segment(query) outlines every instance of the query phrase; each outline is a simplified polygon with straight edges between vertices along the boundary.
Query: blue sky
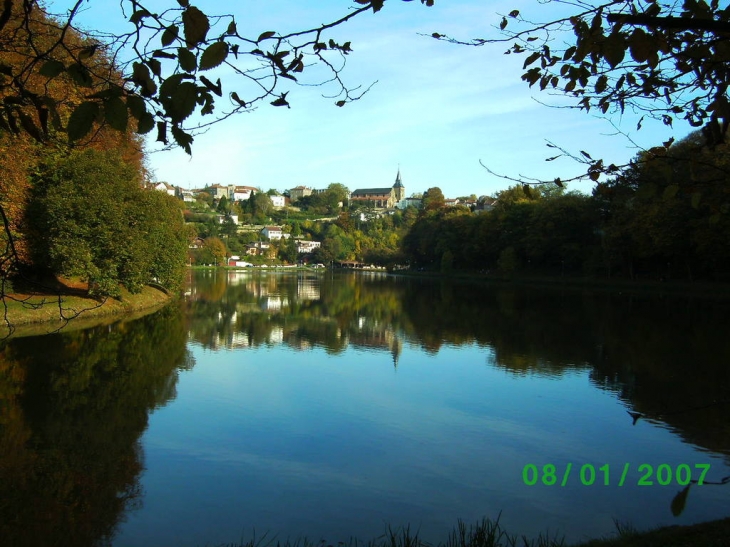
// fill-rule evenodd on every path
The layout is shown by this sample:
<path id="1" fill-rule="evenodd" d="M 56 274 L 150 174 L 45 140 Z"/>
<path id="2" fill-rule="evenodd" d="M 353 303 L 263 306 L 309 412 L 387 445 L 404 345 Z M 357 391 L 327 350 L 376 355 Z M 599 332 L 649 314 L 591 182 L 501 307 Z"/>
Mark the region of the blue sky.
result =
<path id="1" fill-rule="evenodd" d="M 506 44 L 475 48 L 442 43 L 419 34 L 436 32 L 464 38 L 496 36 L 500 15 L 516 8 L 535 21 L 558 15 L 554 4 L 531 1 L 436 0 L 435 6 L 428 8 L 415 1 L 388 0 L 379 14 L 365 13 L 333 31 L 330 36 L 341 42 L 351 40 L 353 51 L 343 74 L 349 85 L 376 83 L 363 99 L 339 109 L 331 99 L 321 97 L 327 88 L 294 87 L 288 96 L 292 109 L 276 108 L 264 102 L 257 110 L 222 122 L 194 140 L 192 158 L 178 150 L 151 153 L 149 163 L 155 178 L 190 189 L 212 183 L 246 185 L 284 190 L 301 184 L 320 189 L 335 181 L 351 188 L 392 186 L 399 166 L 408 195 L 438 185 L 447 197 L 491 194 L 512 184 L 488 173 L 479 162 L 504 175 L 546 178 L 567 177 L 580 173 L 580 166 L 569 160 L 544 161 L 555 153 L 545 145 L 547 140 L 577 153 L 581 150 L 615 163 L 626 162 L 637 153 L 636 147 L 606 122 L 584 112 L 548 107 L 538 103 L 566 104 L 564 99 L 531 89 L 520 78 L 524 57 L 503 54 Z M 267 30 L 282 32 L 305 29 L 340 17 L 353 3 L 349 0 L 321 0 L 305 3 L 295 0 L 254 0 L 231 2 L 201 0 L 193 3 L 207 13 L 235 13 L 240 32 L 254 37 Z M 93 0 L 83 18 L 88 27 L 109 28 L 119 10 L 118 0 Z M 660 124 L 646 122 L 642 131 L 631 135 L 643 147 L 655 146 L 672 134 Z M 634 131 L 638 118 L 630 115 L 612 120 L 626 131 Z M 176 4 L 173 0 L 152 0 L 152 10 Z M 570 188 L 590 192 L 591 182 L 574 183 Z M 690 129 L 676 124 L 674 135 L 682 138 Z M 226 90 L 226 74 L 221 75 Z"/>

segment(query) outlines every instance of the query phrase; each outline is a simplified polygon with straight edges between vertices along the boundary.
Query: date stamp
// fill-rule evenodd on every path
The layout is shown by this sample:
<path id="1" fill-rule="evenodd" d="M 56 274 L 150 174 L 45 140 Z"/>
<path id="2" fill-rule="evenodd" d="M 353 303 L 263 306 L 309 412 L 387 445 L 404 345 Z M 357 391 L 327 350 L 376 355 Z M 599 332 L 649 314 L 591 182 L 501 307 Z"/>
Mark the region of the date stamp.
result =
<path id="1" fill-rule="evenodd" d="M 523 467 L 522 476 L 525 485 L 532 486 L 539 484 L 547 486 L 567 486 L 572 477 L 573 482 L 585 486 L 599 485 L 606 486 L 617 486 L 621 487 L 627 484 L 635 484 L 639 486 L 667 486 L 673 484 L 684 486 L 693 483 L 700 485 L 704 484 L 705 478 L 710 469 L 711 464 L 681 464 L 674 466 L 667 464 L 660 464 L 655 466 L 645 463 L 634 466 L 628 462 L 615 469 L 608 464 L 604 464 L 598 467 L 589 463 L 578 466 L 569 462 L 559 469 L 556 465 L 548 463 L 539 467 L 534 464 L 527 464 Z"/>

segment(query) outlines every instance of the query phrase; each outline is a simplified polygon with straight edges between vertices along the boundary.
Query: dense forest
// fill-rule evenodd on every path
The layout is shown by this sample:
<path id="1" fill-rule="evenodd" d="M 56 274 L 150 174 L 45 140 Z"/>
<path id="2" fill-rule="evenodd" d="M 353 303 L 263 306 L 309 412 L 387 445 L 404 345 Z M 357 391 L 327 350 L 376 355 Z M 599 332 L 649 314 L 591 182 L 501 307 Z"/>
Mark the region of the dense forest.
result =
<path id="1" fill-rule="evenodd" d="M 696 132 L 659 154 L 651 151 L 640 154 L 630 166 L 607 181 L 598 183 L 590 196 L 551 186 L 513 187 L 498 193 L 492 209 L 476 216 L 465 209 L 440 207 L 423 211 L 402 242 L 403 253 L 415 266 L 447 272 L 453 269 L 486 270 L 509 275 L 518 273 L 539 274 L 617 276 L 636 278 L 728 281 L 730 277 L 730 180 L 728 144 L 707 146 L 702 132 Z"/>
<path id="2" fill-rule="evenodd" d="M 112 86 L 121 84 L 121 76 L 102 46 L 36 9 L 28 15 L 17 4 L 0 32 L 0 66 L 25 67 L 23 88 L 36 99 L 36 112 L 18 107 L 3 93 L 6 130 L 0 132 L 0 210 L 5 229 L 0 234 L 0 272 L 3 282 L 3 295 L 18 290 L 39 289 L 53 285 L 52 280 L 59 276 L 86 283 L 90 294 L 98 296 L 119 295 L 121 286 L 135 293 L 146 283 L 153 280 L 169 288 L 178 287 L 182 282 L 187 242 L 179 203 L 170 196 L 143 189 L 147 177 L 143 144 L 135 123 L 109 114 L 119 105 L 126 109 Z M 100 110 L 85 112 L 91 130 L 82 139 L 68 132 L 80 121 L 77 107 L 91 95 L 104 98 L 106 114 Z M 50 61 L 26 65 L 40 47 L 54 52 L 54 62 L 69 67 L 63 74 L 56 74 Z M 64 48 L 56 47 L 63 34 Z M 87 62 L 83 66 L 77 62 L 79 56 Z"/>

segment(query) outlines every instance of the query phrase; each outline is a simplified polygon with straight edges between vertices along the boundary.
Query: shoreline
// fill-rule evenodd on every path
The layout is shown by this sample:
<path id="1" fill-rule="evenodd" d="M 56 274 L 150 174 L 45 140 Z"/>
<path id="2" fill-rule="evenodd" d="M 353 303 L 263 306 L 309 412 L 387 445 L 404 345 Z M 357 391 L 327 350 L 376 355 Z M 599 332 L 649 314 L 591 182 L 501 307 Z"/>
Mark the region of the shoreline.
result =
<path id="1" fill-rule="evenodd" d="M 154 286 L 145 286 L 139 294 L 132 294 L 123 289 L 121 299 L 107 298 L 103 303 L 93 298 L 75 294 L 10 294 L 6 299 L 7 310 L 5 319 L 0 318 L 0 339 L 49 334 L 56 332 L 64 332 L 135 319 L 153 312 L 174 300 L 174 296 Z"/>

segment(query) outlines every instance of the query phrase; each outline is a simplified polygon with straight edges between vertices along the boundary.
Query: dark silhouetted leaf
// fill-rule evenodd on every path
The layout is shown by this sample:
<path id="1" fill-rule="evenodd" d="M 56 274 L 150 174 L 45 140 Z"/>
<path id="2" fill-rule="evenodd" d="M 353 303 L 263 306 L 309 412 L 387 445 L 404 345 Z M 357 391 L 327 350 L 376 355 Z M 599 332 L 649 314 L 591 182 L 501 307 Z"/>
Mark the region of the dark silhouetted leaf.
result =
<path id="1" fill-rule="evenodd" d="M 228 43 L 221 41 L 212 44 L 206 48 L 201 57 L 199 65 L 199 69 L 203 71 L 208 70 L 217 66 L 224 62 L 229 52 L 229 48 Z"/>
<path id="2" fill-rule="evenodd" d="M 263 40 L 268 39 L 272 37 L 276 34 L 274 31 L 267 31 L 260 34 L 257 40 L 257 42 L 259 42 Z"/>
<path id="3" fill-rule="evenodd" d="M 184 48 L 178 48 L 178 60 L 181 69 L 187 72 L 194 72 L 197 68 L 197 61 L 196 57 L 194 53 Z"/>
<path id="4" fill-rule="evenodd" d="M 34 139 L 39 142 L 43 142 L 44 139 L 42 133 L 36 125 L 32 118 L 25 113 L 21 110 L 19 110 L 18 113 L 20 120 L 22 126 L 26 133 L 30 135 Z"/>
<path id="5" fill-rule="evenodd" d="M 143 18 L 148 17 L 151 15 L 149 11 L 145 9 L 141 9 L 136 11 L 131 15 L 130 20 L 133 24 L 138 25 Z"/>
<path id="6" fill-rule="evenodd" d="M 175 89 L 171 96 L 171 103 L 168 109 L 168 113 L 173 122 L 181 122 L 192 114 L 196 107 L 198 96 L 198 88 L 193 82 L 183 82 Z"/>
<path id="7" fill-rule="evenodd" d="M 168 46 L 172 44 L 177 38 L 179 34 L 179 28 L 175 25 L 171 25 L 166 28 L 161 37 L 161 42 L 163 46 Z"/>
<path id="8" fill-rule="evenodd" d="M 272 105 L 278 107 L 285 106 L 289 108 L 291 107 L 286 99 L 287 92 L 284 92 L 279 98 L 271 102 Z"/>
<path id="9" fill-rule="evenodd" d="M 105 121 L 114 129 L 121 131 L 126 131 L 128 120 L 128 113 L 127 106 L 123 100 L 118 97 L 113 97 L 103 103 Z"/>
<path id="10" fill-rule="evenodd" d="M 81 87 L 92 87 L 94 82 L 90 73 L 86 67 L 78 63 L 74 63 L 67 68 L 67 72 L 71 77 L 74 82 Z"/>
<path id="11" fill-rule="evenodd" d="M 191 146 L 193 142 L 193 137 L 174 124 L 171 129 L 173 137 L 179 146 L 189 155 L 191 155 Z"/>
<path id="12" fill-rule="evenodd" d="M 153 129 L 155 125 L 155 121 L 153 116 L 149 112 L 145 112 L 138 118 L 137 129 L 137 133 L 142 134 L 149 133 Z"/>
<path id="13" fill-rule="evenodd" d="M 167 123 L 163 121 L 158 121 L 156 125 L 157 127 L 157 137 L 156 141 L 164 144 L 168 144 L 167 137 Z"/>
<path id="14" fill-rule="evenodd" d="M 230 95 L 231 99 L 233 100 L 241 106 L 245 108 L 248 105 L 244 102 L 246 101 L 241 100 L 237 93 L 238 92 L 232 92 Z"/>
<path id="15" fill-rule="evenodd" d="M 210 28 L 209 19 L 204 13 L 194 6 L 188 6 L 182 14 L 182 19 L 184 27 L 184 34 L 187 47 L 191 48 L 205 41 L 208 32 Z"/>
<path id="16" fill-rule="evenodd" d="M 688 485 L 682 490 L 673 498 L 670 506 L 672 514 L 676 517 L 680 515 L 683 511 L 685 507 L 688 495 L 691 485 L 692 484 Z"/>
<path id="17" fill-rule="evenodd" d="M 64 63 L 56 60 L 50 60 L 45 63 L 40 69 L 39 73 L 43 76 L 50 78 L 54 78 L 66 70 Z"/>
<path id="18" fill-rule="evenodd" d="M 210 80 L 204 76 L 200 76 L 200 79 L 207 89 L 214 93 L 218 96 L 222 96 L 221 79 L 220 81 L 220 77 L 215 84 Z"/>
<path id="19" fill-rule="evenodd" d="M 71 141 L 76 141 L 87 135 L 91 129 L 100 112 L 100 105 L 95 102 L 91 102 L 87 101 L 80 104 L 72 113 L 69 119 L 67 130 L 68 136 Z"/>
<path id="20" fill-rule="evenodd" d="M 229 35 L 236 35 L 237 33 L 237 27 L 235 21 L 233 21 L 228 25 L 226 33 Z"/>
<path id="21" fill-rule="evenodd" d="M 523 69 L 527 67 L 541 57 L 539 52 L 534 52 L 528 56 L 525 61 L 523 65 Z"/>

